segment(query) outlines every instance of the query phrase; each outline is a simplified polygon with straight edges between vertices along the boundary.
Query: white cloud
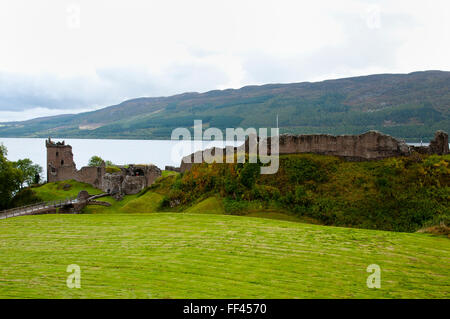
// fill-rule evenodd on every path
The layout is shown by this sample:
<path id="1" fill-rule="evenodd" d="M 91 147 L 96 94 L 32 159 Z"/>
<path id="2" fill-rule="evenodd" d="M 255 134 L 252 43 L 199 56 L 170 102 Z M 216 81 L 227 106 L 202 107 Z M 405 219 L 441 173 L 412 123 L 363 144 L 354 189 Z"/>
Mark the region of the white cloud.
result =
<path id="1" fill-rule="evenodd" d="M 190 1 L 106 0 L 71 0 L 53 1 L 4 0 L 0 4 L 0 38 L 2 42 L 0 53 L 0 112 L 0 121 L 16 110 L 39 110 L 41 116 L 54 114 L 54 110 L 85 110 L 117 103 L 128 97 L 168 95 L 188 91 L 198 91 L 272 82 L 297 82 L 365 74 L 375 72 L 407 72 L 430 69 L 450 70 L 450 5 L 448 1 L 438 0 L 430 2 L 401 0 L 397 1 L 344 0 L 300 1 L 233 0 L 227 1 L 195 0 Z"/>
<path id="2" fill-rule="evenodd" d="M 41 117 L 46 116 L 50 116 L 66 114 L 73 114 L 81 112 L 86 112 L 95 110 L 99 108 L 99 107 L 88 109 L 52 109 L 37 107 L 38 108 L 27 109 L 23 111 L 19 112 L 13 111 L 0 111 L 0 122 L 22 121 Z"/>

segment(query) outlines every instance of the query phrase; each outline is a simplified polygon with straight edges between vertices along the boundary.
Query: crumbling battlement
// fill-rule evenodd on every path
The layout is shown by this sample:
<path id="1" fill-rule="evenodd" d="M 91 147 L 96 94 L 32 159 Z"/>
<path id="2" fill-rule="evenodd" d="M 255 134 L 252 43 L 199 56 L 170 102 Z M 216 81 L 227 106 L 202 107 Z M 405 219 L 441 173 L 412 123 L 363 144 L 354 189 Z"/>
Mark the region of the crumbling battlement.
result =
<path id="1" fill-rule="evenodd" d="M 105 166 L 97 167 L 83 167 L 79 170 L 76 169 L 76 165 L 73 159 L 72 147 L 70 145 L 66 145 L 64 141 L 60 142 L 53 142 L 50 137 L 46 142 L 47 154 L 47 182 L 54 182 L 72 179 L 81 182 L 87 183 L 97 188 L 101 188 L 103 175 L 105 174 Z"/>
<path id="2" fill-rule="evenodd" d="M 438 131 L 428 147 L 417 147 L 409 146 L 403 141 L 376 131 L 371 131 L 358 135 L 344 135 L 336 136 L 325 134 L 297 135 L 289 134 L 283 134 L 279 136 L 279 155 L 287 154 L 308 153 L 337 156 L 352 161 L 377 160 L 392 157 L 410 155 L 412 151 L 416 151 L 427 154 L 438 154 L 440 155 L 449 153 L 448 140 L 448 134 L 442 131 Z M 190 170 L 194 162 L 203 161 L 202 150 L 186 156 L 181 160 L 180 171 L 183 172 Z M 244 144 L 239 147 L 234 147 L 234 152 L 237 153 L 245 151 L 247 154 L 251 144 L 250 139 L 256 139 L 259 145 L 259 138 L 252 136 L 247 138 Z M 219 151 L 225 155 L 228 147 L 224 149 L 216 148 L 209 150 L 212 154 Z M 267 143 L 270 155 L 270 138 Z"/>
<path id="3" fill-rule="evenodd" d="M 441 155 L 448 154 L 449 152 L 449 148 L 448 135 L 446 132 L 442 131 L 437 131 L 433 140 L 431 141 L 430 142 L 429 146 L 410 146 L 410 150 L 423 154 L 436 154 Z"/>
<path id="4" fill-rule="evenodd" d="M 53 182 L 65 180 L 73 178 L 76 171 L 76 166 L 73 160 L 72 147 L 69 145 L 65 145 L 64 141 L 62 142 L 53 142 L 50 138 L 46 140 L 47 158 L 47 182 Z"/>
<path id="5" fill-rule="evenodd" d="M 375 160 L 390 157 L 410 155 L 410 151 L 408 146 L 404 141 L 400 141 L 388 135 L 385 135 L 375 131 L 370 131 L 360 135 L 345 135 L 335 136 L 322 134 L 312 135 L 281 135 L 279 142 L 279 154 L 311 153 L 336 156 L 351 160 Z"/>

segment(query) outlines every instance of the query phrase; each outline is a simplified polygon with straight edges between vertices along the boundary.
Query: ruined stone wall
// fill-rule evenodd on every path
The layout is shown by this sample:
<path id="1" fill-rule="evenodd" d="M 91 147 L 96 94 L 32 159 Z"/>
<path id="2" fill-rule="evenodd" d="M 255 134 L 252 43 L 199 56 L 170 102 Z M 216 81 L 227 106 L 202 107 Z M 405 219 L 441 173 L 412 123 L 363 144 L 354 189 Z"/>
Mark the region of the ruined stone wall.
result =
<path id="1" fill-rule="evenodd" d="M 124 177 L 123 173 L 106 173 L 103 177 L 102 184 L 101 188 L 104 192 L 112 194 L 121 194 L 122 192 L 122 184 Z"/>
<path id="2" fill-rule="evenodd" d="M 184 172 L 190 170 L 193 164 L 196 162 L 198 163 L 199 158 L 201 162 L 206 161 L 203 156 L 204 156 L 205 152 L 208 152 L 213 156 L 218 153 L 222 153 L 223 156 L 227 154 L 227 149 L 232 149 L 233 153 L 235 153 L 240 150 L 236 147 L 228 146 L 224 148 L 213 147 L 209 149 L 204 150 L 200 150 L 193 153 L 182 158 L 180 165 L 179 172 L 183 173 Z"/>
<path id="3" fill-rule="evenodd" d="M 88 167 L 83 167 L 79 170 L 74 172 L 73 178 L 77 181 L 90 184 L 96 188 L 100 188 L 102 184 L 103 175 L 105 174 L 105 166 L 97 167 L 90 167 L 86 166 Z"/>
<path id="4" fill-rule="evenodd" d="M 127 195 L 136 194 L 148 186 L 147 181 L 145 176 L 132 176 L 126 175 L 122 172 L 118 173 L 108 173 L 103 176 L 103 180 L 101 188 L 105 192 L 113 194 L 122 194 Z"/>
<path id="5" fill-rule="evenodd" d="M 396 139 L 390 136 L 379 133 L 380 132 L 371 131 L 360 135 L 343 135 L 339 136 L 325 135 L 281 135 L 279 141 L 279 154 L 310 153 L 339 156 L 351 160 L 373 160 L 404 155 L 409 155 L 409 148 L 405 142 Z"/>
<path id="6" fill-rule="evenodd" d="M 137 194 L 147 186 L 146 176 L 125 176 L 123 181 L 122 184 L 122 192 L 125 194 Z"/>
<path id="7" fill-rule="evenodd" d="M 184 157 L 181 161 L 180 166 L 180 172 L 182 173 L 190 170 L 193 164 L 193 160 L 188 161 L 185 159 L 190 158 L 191 158 L 189 155 L 188 157 Z"/>
<path id="8" fill-rule="evenodd" d="M 146 186 L 149 186 L 155 182 L 157 178 L 159 178 L 162 174 L 158 167 L 158 171 L 149 171 L 146 176 Z"/>
<path id="9" fill-rule="evenodd" d="M 412 146 L 411 149 L 419 153 L 424 154 L 436 154 L 441 155 L 448 154 L 450 153 L 449 148 L 448 134 L 446 132 L 442 131 L 437 131 L 433 140 L 431 141 L 430 142 L 429 146 Z"/>
<path id="10" fill-rule="evenodd" d="M 448 154 L 449 152 L 449 147 L 448 134 L 442 131 L 437 131 L 435 134 L 435 138 L 431 141 L 429 146 L 430 150 L 430 153 L 435 154 L 441 155 Z"/>
<path id="11" fill-rule="evenodd" d="M 138 192 L 154 183 L 157 178 L 161 176 L 161 170 L 157 166 L 153 165 L 130 165 L 128 168 L 124 169 L 125 177 L 122 186 L 123 191 L 127 194 L 134 194 Z"/>
<path id="12" fill-rule="evenodd" d="M 103 175 L 102 184 L 100 188 L 104 191 L 113 194 L 123 194 L 127 195 L 139 193 L 140 191 L 154 183 L 157 178 L 161 176 L 161 170 L 157 167 L 153 165 L 131 165 L 126 168 L 122 167 L 120 172 L 112 173 L 107 173 Z"/>
<path id="13" fill-rule="evenodd" d="M 325 134 L 299 135 L 285 134 L 279 136 L 279 155 L 286 154 L 309 153 L 337 156 L 349 160 L 363 161 L 364 160 L 377 160 L 390 157 L 403 156 L 408 156 L 413 150 L 421 153 L 442 155 L 449 153 L 448 140 L 448 134 L 442 131 L 436 132 L 435 138 L 430 143 L 430 147 L 410 147 L 404 141 L 398 140 L 393 137 L 374 131 L 370 131 L 360 135 L 344 135 L 336 136 Z M 203 160 L 202 151 L 198 151 L 182 158 L 179 171 L 183 172 L 190 170 L 196 158 Z M 243 145 L 233 149 L 238 153 L 243 151 L 248 152 L 250 138 L 258 140 L 256 136 L 249 137 Z M 212 152 L 220 150 L 226 155 L 226 149 L 210 149 Z M 267 143 L 269 151 L 271 143 Z"/>

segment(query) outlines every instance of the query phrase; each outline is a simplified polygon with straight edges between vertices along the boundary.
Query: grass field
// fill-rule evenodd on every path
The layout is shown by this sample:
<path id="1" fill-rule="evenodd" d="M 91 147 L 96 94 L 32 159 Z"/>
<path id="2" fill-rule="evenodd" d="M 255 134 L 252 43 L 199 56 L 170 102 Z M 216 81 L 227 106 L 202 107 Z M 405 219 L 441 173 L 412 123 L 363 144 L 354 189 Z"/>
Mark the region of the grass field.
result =
<path id="1" fill-rule="evenodd" d="M 450 298 L 450 243 L 447 238 L 428 235 L 330 227 L 269 219 L 225 215 L 168 213 L 142 214 L 97 214 L 25 216 L 0 221 L 0 298 L 7 298 L 268 298 Z M 69 289 L 66 285 L 66 268 L 70 263 L 81 266 L 81 289 Z M 381 289 L 369 289 L 366 285 L 368 264 L 378 264 L 381 268 Z M 217 205 L 211 200 L 201 205 Z"/>

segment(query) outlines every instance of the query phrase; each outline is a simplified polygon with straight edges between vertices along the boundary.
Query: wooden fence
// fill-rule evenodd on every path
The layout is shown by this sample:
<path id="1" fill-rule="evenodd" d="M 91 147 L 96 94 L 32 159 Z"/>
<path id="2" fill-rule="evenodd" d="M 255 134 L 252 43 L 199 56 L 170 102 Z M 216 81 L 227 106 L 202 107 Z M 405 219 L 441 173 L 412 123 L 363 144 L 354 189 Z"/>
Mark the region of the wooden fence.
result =
<path id="1" fill-rule="evenodd" d="M 35 214 L 49 210 L 58 208 L 62 207 L 66 205 L 77 203 L 78 200 L 76 198 L 68 198 L 64 200 L 60 200 L 43 202 L 15 208 L 9 209 L 8 210 L 0 211 L 0 219 L 25 215 L 30 215 Z"/>

